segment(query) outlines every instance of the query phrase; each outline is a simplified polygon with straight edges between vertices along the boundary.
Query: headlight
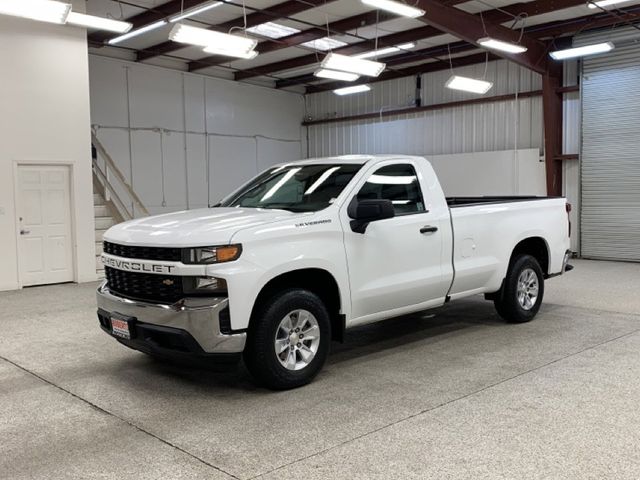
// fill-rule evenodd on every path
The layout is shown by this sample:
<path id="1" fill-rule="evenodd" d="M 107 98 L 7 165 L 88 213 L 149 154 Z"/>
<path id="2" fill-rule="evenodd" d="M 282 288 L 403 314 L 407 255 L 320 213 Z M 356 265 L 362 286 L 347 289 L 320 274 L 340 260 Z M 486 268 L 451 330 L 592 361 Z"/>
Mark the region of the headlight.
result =
<path id="1" fill-rule="evenodd" d="M 187 264 L 211 264 L 227 262 L 235 260 L 239 257 L 242 251 L 242 248 L 240 244 L 233 245 L 212 247 L 202 247 L 187 249 L 184 251 L 183 262 Z"/>

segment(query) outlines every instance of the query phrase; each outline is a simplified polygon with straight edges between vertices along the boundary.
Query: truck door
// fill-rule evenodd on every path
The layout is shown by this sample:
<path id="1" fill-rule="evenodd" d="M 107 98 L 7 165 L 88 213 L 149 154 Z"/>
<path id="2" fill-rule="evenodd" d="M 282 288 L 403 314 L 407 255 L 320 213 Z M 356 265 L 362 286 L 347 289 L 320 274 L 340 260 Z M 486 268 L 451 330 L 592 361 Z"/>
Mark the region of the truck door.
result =
<path id="1" fill-rule="evenodd" d="M 374 320 L 384 312 L 415 306 L 414 311 L 443 302 L 452 276 L 443 272 L 443 262 L 450 264 L 450 259 L 443 259 L 443 241 L 451 241 L 448 208 L 432 208 L 434 204 L 428 196 L 431 192 L 413 162 L 396 163 L 377 165 L 371 169 L 354 189 L 355 193 L 348 198 L 340 213 L 344 233 L 346 254 L 349 271 L 353 319 L 369 316 Z M 370 199 L 389 199 L 394 205 L 395 217 L 370 223 L 364 234 L 356 233 L 351 230 L 347 207 L 355 194 L 359 200 Z"/>

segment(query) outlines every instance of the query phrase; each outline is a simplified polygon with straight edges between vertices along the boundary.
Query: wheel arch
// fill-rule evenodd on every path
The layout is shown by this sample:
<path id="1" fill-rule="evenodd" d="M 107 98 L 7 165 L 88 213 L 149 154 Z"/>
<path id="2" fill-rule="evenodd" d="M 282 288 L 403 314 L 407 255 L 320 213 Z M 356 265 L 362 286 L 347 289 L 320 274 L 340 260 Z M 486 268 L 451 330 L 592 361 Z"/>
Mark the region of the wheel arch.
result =
<path id="1" fill-rule="evenodd" d="M 509 261 L 509 267 L 517 256 L 525 254 L 533 256 L 538 262 L 546 278 L 549 275 L 550 257 L 549 247 L 545 239 L 539 236 L 532 236 L 521 240 L 514 246 Z"/>
<path id="2" fill-rule="evenodd" d="M 342 341 L 345 327 L 345 318 L 342 312 L 342 299 L 338 282 L 330 272 L 321 268 L 300 268 L 282 273 L 272 278 L 262 287 L 255 300 L 252 308 L 249 326 L 256 320 L 256 312 L 261 305 L 279 292 L 291 288 L 301 288 L 311 291 L 321 299 L 327 308 L 331 320 L 332 334 L 333 339 Z"/>

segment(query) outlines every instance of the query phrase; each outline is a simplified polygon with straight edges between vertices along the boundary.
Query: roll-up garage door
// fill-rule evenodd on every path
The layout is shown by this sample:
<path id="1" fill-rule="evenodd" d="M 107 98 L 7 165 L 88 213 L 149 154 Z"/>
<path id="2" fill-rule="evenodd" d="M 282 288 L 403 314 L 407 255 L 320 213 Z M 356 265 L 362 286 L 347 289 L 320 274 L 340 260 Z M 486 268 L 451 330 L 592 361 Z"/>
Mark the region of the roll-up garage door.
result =
<path id="1" fill-rule="evenodd" d="M 584 257 L 593 258 L 640 261 L 640 48 L 635 45 L 616 49 L 608 54 L 585 60 L 583 64 L 582 91 L 583 120 L 582 131 L 582 179 L 581 252 Z"/>

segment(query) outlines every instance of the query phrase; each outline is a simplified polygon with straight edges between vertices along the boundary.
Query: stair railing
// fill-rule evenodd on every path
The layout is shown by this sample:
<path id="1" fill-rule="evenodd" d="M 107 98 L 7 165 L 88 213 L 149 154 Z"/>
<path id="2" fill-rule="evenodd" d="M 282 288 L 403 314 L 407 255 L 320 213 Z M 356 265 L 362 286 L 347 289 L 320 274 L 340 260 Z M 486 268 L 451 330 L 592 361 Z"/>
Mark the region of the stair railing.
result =
<path id="1" fill-rule="evenodd" d="M 95 153 L 92 163 L 94 178 L 104 191 L 105 200 L 112 203 L 124 221 L 135 218 L 149 215 L 149 212 L 104 147 L 97 137 L 93 130 L 91 133 L 92 144 L 95 149 Z M 127 195 L 126 201 L 122 197 L 122 193 Z M 104 166 L 100 165 L 102 160 Z"/>

